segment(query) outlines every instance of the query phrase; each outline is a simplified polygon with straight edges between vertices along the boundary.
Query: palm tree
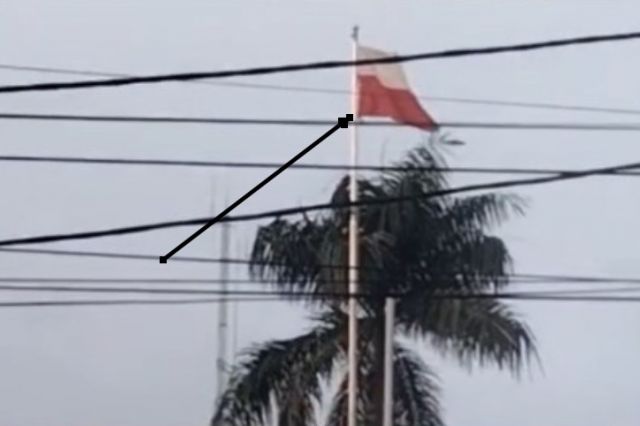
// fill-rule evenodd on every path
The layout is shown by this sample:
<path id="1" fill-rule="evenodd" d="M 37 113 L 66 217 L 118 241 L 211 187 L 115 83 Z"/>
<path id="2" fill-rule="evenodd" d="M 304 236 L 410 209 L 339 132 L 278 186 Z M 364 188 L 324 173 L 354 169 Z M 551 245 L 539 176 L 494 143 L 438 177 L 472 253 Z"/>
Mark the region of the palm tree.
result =
<path id="1" fill-rule="evenodd" d="M 380 417 L 384 331 L 383 294 L 391 292 L 402 295 L 397 300 L 394 360 L 394 425 L 443 426 L 438 400 L 439 391 L 435 375 L 411 348 L 409 339 L 428 344 L 441 354 L 454 356 L 465 366 L 492 364 L 518 374 L 535 353 L 534 339 L 528 328 L 508 306 L 492 298 L 433 298 L 435 293 L 489 293 L 507 285 L 512 261 L 504 242 L 487 231 L 513 214 L 523 214 L 523 200 L 513 195 L 486 194 L 462 198 L 444 197 L 428 198 L 417 195 L 448 188 L 445 174 L 432 170 L 445 164 L 435 150 L 420 147 L 410 152 L 397 170 L 383 173 L 377 179 L 364 179 L 359 182 L 360 200 L 371 200 L 389 197 L 412 197 L 408 201 L 368 205 L 361 208 L 360 287 L 372 296 L 361 300 L 359 382 L 358 409 L 359 423 L 378 425 Z M 259 229 L 253 247 L 250 270 L 252 276 L 285 290 L 321 294 L 301 300 L 315 310 L 312 328 L 306 333 L 290 339 L 270 341 L 250 349 L 235 367 L 228 387 L 219 403 L 211 425 L 247 426 L 268 424 L 275 414 L 280 426 L 305 426 L 314 424 L 329 381 L 342 374 L 327 417 L 327 426 L 346 425 L 346 376 L 345 372 L 346 322 L 342 301 L 326 294 L 345 291 L 347 269 L 338 265 L 346 265 L 348 212 L 343 208 L 325 214 L 292 221 L 279 218 Z M 331 201 L 343 204 L 348 198 L 348 181 L 346 177 L 336 188 Z"/>

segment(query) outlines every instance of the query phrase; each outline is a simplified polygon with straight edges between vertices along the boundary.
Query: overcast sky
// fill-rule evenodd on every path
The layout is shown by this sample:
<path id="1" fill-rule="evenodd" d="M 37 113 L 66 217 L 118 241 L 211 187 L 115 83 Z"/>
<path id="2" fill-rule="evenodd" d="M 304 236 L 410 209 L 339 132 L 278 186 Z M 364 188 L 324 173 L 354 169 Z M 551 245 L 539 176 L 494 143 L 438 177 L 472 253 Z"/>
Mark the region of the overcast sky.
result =
<path id="1" fill-rule="evenodd" d="M 362 44 L 405 53 L 637 30 L 640 5 L 630 2 L 380 2 L 286 1 L 235 2 L 199 1 L 0 1 L 0 63 L 142 74 L 217 69 L 349 57 L 351 26 L 360 24 Z M 17 309 L 0 311 L 0 424 L 15 426 L 199 426 L 209 422 L 215 390 L 216 306 Z M 544 372 L 534 367 L 531 377 L 519 381 L 492 369 L 470 373 L 423 347 L 424 358 L 441 374 L 445 417 L 449 426 L 602 426 L 635 426 L 640 422 L 638 353 L 640 349 L 639 305 L 524 302 L 515 304 L 537 335 Z M 208 215 L 227 198 L 239 196 L 267 171 L 2 163 L 0 167 L 1 238 L 76 231 Z M 516 272 L 585 275 L 640 276 L 638 179 L 599 177 L 517 191 L 531 201 L 528 214 L 497 230 L 514 253 Z M 535 52 L 406 64 L 407 75 L 416 91 L 425 95 L 563 103 L 639 109 L 640 41 Z M 0 122 L 0 154 L 82 156 L 207 160 L 283 161 L 325 131 L 320 128 L 13 122 Z M 333 119 L 349 110 L 347 96 L 285 92 L 189 84 L 160 84 L 144 86 L 0 96 L 0 112 L 26 112 L 316 118 Z M 458 130 L 453 133 L 468 144 L 448 150 L 447 159 L 452 166 L 588 168 L 639 160 L 638 133 Z M 217 277 L 216 266 L 5 254 L 0 254 L 0 276 L 85 277 Z M 449 121 L 516 121 L 637 122 L 634 116 L 528 110 L 424 101 L 424 105 L 437 119 Z M 341 173 L 288 171 L 237 210 L 249 212 L 327 200 Z M 282 303 L 241 305 L 237 347 L 303 331 L 304 310 Z M 163 254 L 192 231 L 186 228 L 122 237 L 53 245 L 49 247 L 152 254 Z M 361 131 L 362 163 L 387 164 L 426 139 L 418 130 L 379 128 Z M 246 79 L 238 81 L 348 89 L 349 73 L 347 69 Z M 307 157 L 309 162 L 344 162 L 347 158 L 346 131 L 333 136 Z M 0 70 L 0 84 L 75 79 L 70 77 Z M 245 257 L 257 224 L 244 224 L 233 227 L 234 256 Z M 184 250 L 183 255 L 217 256 L 217 231 L 213 230 Z M 54 295 L 0 294 L 1 300 L 50 298 Z M 496 179 L 487 176 L 453 176 L 454 184 Z"/>

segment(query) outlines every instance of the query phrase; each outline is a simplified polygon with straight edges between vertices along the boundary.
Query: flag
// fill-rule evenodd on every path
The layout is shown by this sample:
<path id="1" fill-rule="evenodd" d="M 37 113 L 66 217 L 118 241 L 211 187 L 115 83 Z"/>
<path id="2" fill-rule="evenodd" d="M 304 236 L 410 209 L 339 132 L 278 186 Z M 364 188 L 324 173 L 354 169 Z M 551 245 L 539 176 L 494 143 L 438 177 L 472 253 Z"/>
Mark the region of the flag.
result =
<path id="1" fill-rule="evenodd" d="M 369 116 L 388 117 L 398 122 L 418 127 L 424 130 L 434 130 L 438 127 L 435 121 L 421 106 L 416 97 L 410 89 L 402 67 L 398 64 L 374 64 L 356 67 L 358 99 L 358 108 L 356 112 L 357 116 Z M 393 54 L 367 47 L 357 46 L 357 59 L 376 59 L 393 56 Z"/>

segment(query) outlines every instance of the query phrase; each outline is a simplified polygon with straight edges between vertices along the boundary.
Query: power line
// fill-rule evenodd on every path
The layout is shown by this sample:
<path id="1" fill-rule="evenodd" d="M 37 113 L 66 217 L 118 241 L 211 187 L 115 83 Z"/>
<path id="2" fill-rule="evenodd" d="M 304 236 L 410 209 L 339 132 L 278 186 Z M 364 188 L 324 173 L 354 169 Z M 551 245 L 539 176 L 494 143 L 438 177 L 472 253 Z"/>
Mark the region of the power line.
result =
<path id="1" fill-rule="evenodd" d="M 157 255 L 138 254 L 130 253 L 116 253 L 89 251 L 48 249 L 34 249 L 12 248 L 0 248 L 0 252 L 23 254 L 37 254 L 57 256 L 90 257 L 96 258 L 111 259 L 144 260 L 157 260 Z M 210 264 L 218 264 L 222 262 L 226 262 L 232 264 L 239 264 L 246 265 L 250 262 L 248 260 L 228 259 L 214 259 L 203 257 L 195 257 L 177 256 L 172 259 L 175 262 L 201 263 Z"/>
<path id="2" fill-rule="evenodd" d="M 121 253 L 73 250 L 51 249 L 13 248 L 4 248 L 0 247 L 0 252 L 19 254 L 33 254 L 57 256 L 82 257 L 108 259 L 135 260 L 157 260 L 157 255 L 126 253 Z M 236 265 L 267 264 L 264 262 L 255 262 L 248 259 L 236 258 L 216 258 L 185 256 L 174 256 L 171 261 L 180 262 L 206 264 L 219 264 L 224 263 Z M 316 265 L 319 267 L 327 269 L 347 269 L 348 265 Z M 378 268 L 368 267 L 359 267 L 359 269 L 367 270 L 378 270 Z"/>
<path id="3" fill-rule="evenodd" d="M 637 286 L 631 287 L 626 286 L 624 287 L 605 288 L 591 289 L 566 289 L 542 291 L 530 292 L 516 292 L 511 294 L 518 294 L 549 295 L 565 296 L 586 295 L 602 294 L 621 293 L 635 293 L 640 291 L 640 290 Z"/>
<path id="4" fill-rule="evenodd" d="M 71 69 L 67 68 L 47 67 L 23 65 L 9 64 L 0 64 L 0 69 L 15 71 L 24 71 L 42 73 L 85 76 L 106 77 L 130 77 L 134 75 L 129 74 L 119 73 L 88 70 Z"/>
<path id="5" fill-rule="evenodd" d="M 23 308 L 71 307 L 128 306 L 167 306 L 205 304 L 214 304 L 221 303 L 223 299 L 182 299 L 172 300 L 134 299 L 132 300 L 66 300 L 44 301 L 40 300 L 30 301 L 0 302 L 0 309 Z M 565 298 L 554 297 L 548 298 L 544 297 L 542 298 L 530 298 L 526 300 L 559 301 L 605 302 L 640 302 L 638 298 L 585 297 L 574 297 L 569 299 Z M 251 298 L 225 299 L 225 301 L 242 302 L 283 302 L 283 300 L 269 297 L 271 298 Z"/>
<path id="6" fill-rule="evenodd" d="M 335 121 L 322 119 L 260 118 L 218 117 L 154 116 L 103 115 L 13 113 L 0 113 L 0 120 L 29 120 L 63 122 L 88 122 L 142 124 L 190 124 L 213 125 L 228 125 L 291 126 L 331 126 Z M 489 130 L 528 130 L 589 131 L 622 131 L 635 132 L 640 131 L 640 123 L 588 123 L 566 122 L 488 122 L 438 121 L 438 128 Z M 366 121 L 360 120 L 349 124 L 359 126 L 390 127 L 405 127 L 405 124 L 389 121 L 376 120 Z"/>
<path id="7" fill-rule="evenodd" d="M 85 157 L 35 156 L 10 155 L 0 155 L 0 162 L 50 163 L 55 164 L 93 164 L 106 165 L 192 167 L 243 169 L 271 169 L 279 167 L 282 163 L 270 162 L 245 162 L 223 161 L 177 160 L 155 159 L 107 158 Z M 511 168 L 489 167 L 422 167 L 358 165 L 354 167 L 360 171 L 392 172 L 397 171 L 414 171 L 483 174 L 506 174 L 545 175 L 565 173 L 574 173 L 580 170 L 537 168 Z M 306 170 L 347 171 L 353 167 L 343 164 L 306 163 L 290 165 L 290 169 Z M 601 175 L 632 176 L 640 176 L 640 171 L 625 171 L 601 173 Z"/>
<path id="8" fill-rule="evenodd" d="M 506 275 L 506 277 L 520 279 L 531 280 L 521 284 L 546 284 L 556 282 L 581 284 L 598 283 L 640 284 L 640 278 L 622 277 L 559 275 L 520 273 Z M 87 251 L 48 249 L 4 248 L 0 248 L 0 252 L 19 254 L 45 255 L 79 257 L 87 257 L 109 259 L 138 260 L 157 260 L 157 255 Z M 241 265 L 258 264 L 262 262 L 253 262 L 248 259 L 224 259 L 176 256 L 172 261 L 181 262 L 189 262 L 213 264 L 226 263 Z M 0 282 L 67 282 L 71 281 L 88 282 L 86 278 L 49 278 L 11 277 L 0 279 Z M 320 265 L 324 268 L 332 268 L 345 269 L 347 265 Z M 246 284 L 250 281 L 230 279 L 230 283 Z M 96 279 L 105 283 L 109 282 L 113 283 L 116 279 Z M 123 279 L 127 281 L 136 281 L 136 279 Z M 207 280 L 207 282 L 215 282 L 215 279 Z M 359 269 L 377 269 L 362 267 Z M 174 281 L 172 278 L 167 281 Z M 195 281 L 194 278 L 188 281 Z"/>
<path id="9" fill-rule="evenodd" d="M 120 253 L 93 251 L 50 249 L 12 248 L 4 248 L 0 247 L 0 252 L 19 254 L 35 254 L 57 256 L 84 257 L 108 259 L 135 260 L 157 260 L 157 255 L 126 253 Z M 219 264 L 224 263 L 236 265 L 267 264 L 266 262 L 252 261 L 248 259 L 238 258 L 215 258 L 187 256 L 174 256 L 171 261 L 178 262 L 209 264 Z M 347 269 L 348 265 L 327 265 L 316 265 L 320 268 L 331 269 Z M 369 267 L 360 267 L 357 269 L 368 270 L 379 270 L 379 268 Z"/>
<path id="10" fill-rule="evenodd" d="M 640 302 L 640 297 L 618 296 L 580 296 L 562 295 L 552 296 L 533 294 L 502 294 L 496 299 L 526 301 L 552 301 L 575 302 L 628 302 L 635 303 Z"/>
<path id="11" fill-rule="evenodd" d="M 311 291 L 271 290 L 225 290 L 170 288 L 115 287 L 73 286 L 51 285 L 43 286 L 21 285 L 4 285 L 0 285 L 0 291 L 74 293 L 92 293 L 166 295 L 202 295 L 233 296 L 263 296 L 296 297 L 341 298 L 346 298 L 352 295 L 359 298 L 384 297 L 402 297 L 408 294 L 387 292 L 382 293 L 362 292 L 354 294 L 342 291 Z M 626 292 L 638 292 L 639 288 L 626 288 L 600 289 L 562 290 L 507 292 L 487 293 L 435 292 L 429 296 L 435 299 L 501 298 L 506 297 L 571 296 L 582 294 Z"/>
<path id="12" fill-rule="evenodd" d="M 377 59 L 326 61 L 291 64 L 267 67 L 257 67 L 218 71 L 196 72 L 154 75 L 131 77 L 116 77 L 99 80 L 64 82 L 57 82 L 4 86 L 0 87 L 0 93 L 11 93 L 35 91 L 45 91 L 103 87 L 114 87 L 126 85 L 156 83 L 174 81 L 186 81 L 243 76 L 263 75 L 311 70 L 330 69 L 377 64 L 388 64 L 415 61 L 486 55 L 515 52 L 520 52 L 569 46 L 622 41 L 640 38 L 640 32 L 623 33 L 548 40 L 537 42 L 473 48 L 465 48 L 406 55 L 398 55 Z"/>
<path id="13" fill-rule="evenodd" d="M 630 115 L 640 115 L 640 109 L 591 106 L 582 105 L 516 101 L 459 97 L 432 96 L 418 95 L 417 97 L 422 100 L 448 103 L 492 106 L 531 109 L 604 113 Z M 300 86 L 222 81 L 197 81 L 189 81 L 189 83 L 213 86 L 232 87 L 251 89 L 269 90 L 283 92 L 297 92 L 327 94 L 344 96 L 352 94 L 350 90 L 346 90 Z M 77 75 L 107 77 L 132 77 L 132 74 L 117 73 L 89 70 L 19 65 L 5 64 L 0 64 L 0 69 L 69 75 Z"/>
<path id="14" fill-rule="evenodd" d="M 316 297 L 323 298 L 344 298 L 355 297 L 359 298 L 384 297 L 401 297 L 405 294 L 397 293 L 376 294 L 368 293 L 351 294 L 344 292 L 326 292 L 260 291 L 234 291 L 225 293 L 212 291 L 180 290 L 171 291 L 167 290 L 131 289 L 101 289 L 91 288 L 77 289 L 57 287 L 36 289 L 30 288 L 9 288 L 9 286 L 2 286 L 1 290 L 22 291 L 71 292 L 109 293 L 164 294 L 196 294 L 207 295 L 216 294 L 220 295 L 249 296 L 236 299 L 222 298 L 215 299 L 159 300 L 107 300 L 77 301 L 45 301 L 23 302 L 0 302 L 0 307 L 36 306 L 101 305 L 152 304 L 219 303 L 225 301 L 279 301 L 273 297 L 302 298 Z M 584 296 L 572 291 L 558 292 L 549 291 L 543 292 L 478 293 L 451 293 L 433 294 L 429 296 L 432 300 L 475 300 L 480 299 L 503 300 L 538 301 L 575 301 L 584 302 L 588 301 L 609 302 L 640 302 L 640 297 L 626 296 Z"/>
<path id="15" fill-rule="evenodd" d="M 147 305 L 151 306 L 156 305 L 183 305 L 206 304 L 215 304 L 223 302 L 282 302 L 281 299 L 261 297 L 262 298 L 237 298 L 233 299 L 225 298 L 217 298 L 213 299 L 209 298 L 181 299 L 138 299 L 116 300 L 45 300 L 4 302 L 0 302 L 0 308 L 32 308 L 55 307 L 112 306 L 142 306 Z"/>
<path id="16" fill-rule="evenodd" d="M 420 199 L 427 199 L 468 192 L 537 185 L 582 178 L 598 174 L 624 171 L 640 167 L 640 163 L 632 163 L 623 165 L 592 169 L 543 177 L 519 179 L 469 185 L 433 191 L 417 195 L 379 198 L 360 200 L 356 202 L 334 203 L 325 203 L 266 211 L 262 212 L 224 217 L 218 222 L 240 222 L 301 214 L 306 212 L 367 206 L 413 201 Z M 44 235 L 31 237 L 0 240 L 0 246 L 35 244 L 72 240 L 90 239 L 152 231 L 176 227 L 202 225 L 211 221 L 212 217 L 162 222 L 85 232 Z"/>
<path id="17" fill-rule="evenodd" d="M 188 289 L 168 288 L 100 287 L 60 286 L 33 286 L 23 285 L 17 286 L 0 284 L 0 290 L 5 291 L 30 291 L 43 292 L 100 293 L 133 294 L 179 295 L 216 295 L 221 296 L 225 295 L 236 296 L 268 296 L 291 297 L 327 297 L 344 298 L 349 297 L 349 293 L 333 291 L 320 291 L 316 292 L 304 291 L 274 290 L 234 290 Z M 380 297 L 376 294 L 368 293 L 364 293 L 353 294 L 354 297 Z"/>
<path id="18" fill-rule="evenodd" d="M 0 283 L 10 283 L 14 284 L 27 283 L 32 284 L 36 283 L 53 284 L 132 284 L 173 285 L 177 284 L 186 285 L 216 285 L 220 284 L 253 285 L 267 286 L 276 284 L 270 281 L 262 281 L 255 279 L 248 279 L 230 278 L 226 279 L 204 278 L 113 278 L 78 277 L 62 277 L 58 278 L 46 277 L 0 277 Z M 509 279 L 509 283 L 515 285 L 535 285 L 574 284 L 582 286 L 589 284 L 597 285 L 610 284 L 640 285 L 640 278 L 596 277 L 579 277 L 559 275 L 553 276 L 538 274 L 507 274 L 503 276 Z M 345 281 L 322 281 L 323 284 L 341 284 Z M 443 279 L 436 280 L 443 283 L 448 281 Z M 457 282 L 454 278 L 450 282 Z M 378 281 L 368 281 L 374 283 Z"/>
<path id="19" fill-rule="evenodd" d="M 159 306 L 207 304 L 214 304 L 222 302 L 222 299 L 195 299 L 159 300 L 135 299 L 133 300 L 82 300 L 30 301 L 0 302 L 0 309 L 25 308 L 70 307 L 125 306 Z M 589 297 L 573 296 L 531 296 L 524 298 L 510 298 L 515 300 L 540 301 L 589 302 L 607 302 L 630 303 L 640 302 L 640 298 L 632 297 L 598 296 Z M 241 298 L 239 299 L 225 299 L 226 301 L 241 302 L 283 302 L 283 299 L 269 298 Z"/>
<path id="20" fill-rule="evenodd" d="M 127 294 L 144 294 L 167 295 L 212 295 L 223 296 L 227 295 L 232 296 L 285 296 L 290 295 L 294 296 L 301 295 L 301 296 L 312 295 L 310 292 L 296 292 L 272 290 L 230 290 L 182 288 L 148 288 L 138 287 L 74 286 L 52 285 L 41 286 L 23 285 L 12 285 L 0 284 L 0 291 L 22 291 L 76 293 L 104 293 Z M 335 292 L 328 292 L 325 294 L 319 294 L 319 296 L 336 297 L 344 296 L 346 294 Z"/>
<path id="21" fill-rule="evenodd" d="M 617 283 L 636 284 L 640 284 L 640 278 L 626 277 L 587 276 L 573 275 L 561 275 L 539 274 L 517 273 L 519 274 L 510 274 L 509 276 L 517 277 L 523 279 L 529 279 L 533 282 L 538 282 L 543 283 L 546 281 L 561 281 L 565 283 L 570 282 L 578 284 L 603 283 Z"/>
<path id="22" fill-rule="evenodd" d="M 220 279 L 198 278 L 189 278 L 185 279 L 181 278 L 104 278 L 82 277 L 63 277 L 59 278 L 43 277 L 0 277 L 0 283 L 78 283 L 87 284 L 91 283 L 96 284 L 151 284 L 155 285 L 172 284 L 191 284 L 196 285 L 203 284 L 221 284 L 225 283 L 236 284 L 254 284 L 267 285 L 265 283 L 254 280 L 229 278 L 224 280 Z"/>

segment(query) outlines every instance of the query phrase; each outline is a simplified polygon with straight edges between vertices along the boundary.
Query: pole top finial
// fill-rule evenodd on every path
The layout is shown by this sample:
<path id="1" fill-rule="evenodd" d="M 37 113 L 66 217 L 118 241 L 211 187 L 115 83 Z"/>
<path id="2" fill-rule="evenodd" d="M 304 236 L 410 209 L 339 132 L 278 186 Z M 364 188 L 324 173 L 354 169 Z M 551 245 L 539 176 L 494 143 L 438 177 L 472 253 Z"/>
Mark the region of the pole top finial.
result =
<path id="1" fill-rule="evenodd" d="M 354 25 L 352 31 L 352 36 L 353 40 L 358 40 L 359 28 L 359 26 L 358 25 Z"/>

